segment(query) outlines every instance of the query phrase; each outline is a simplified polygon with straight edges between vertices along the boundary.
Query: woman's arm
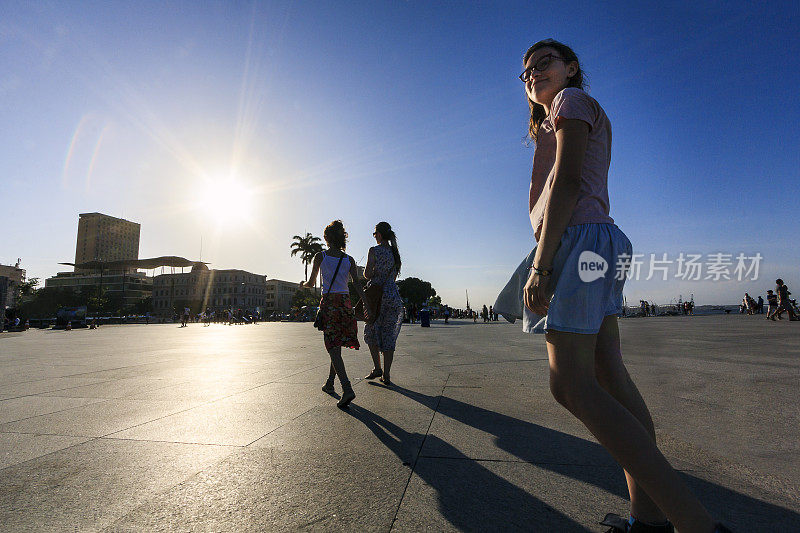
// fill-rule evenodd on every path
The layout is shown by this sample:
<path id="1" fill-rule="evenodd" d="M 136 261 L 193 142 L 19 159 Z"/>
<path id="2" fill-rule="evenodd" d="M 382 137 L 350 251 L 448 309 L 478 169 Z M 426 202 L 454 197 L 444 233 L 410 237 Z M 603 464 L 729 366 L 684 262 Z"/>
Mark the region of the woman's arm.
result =
<path id="1" fill-rule="evenodd" d="M 300 283 L 301 287 L 310 288 L 315 287 L 315 280 L 317 276 L 322 262 L 323 256 L 323 252 L 318 252 L 315 256 L 312 263 L 313 265 L 311 274 L 308 280 Z"/>
<path id="2" fill-rule="evenodd" d="M 370 247 L 368 254 L 367 262 L 365 268 L 364 277 L 367 279 L 372 279 L 374 272 L 374 266 L 375 262 L 374 257 L 374 249 Z"/>
<path id="3" fill-rule="evenodd" d="M 356 263 L 353 258 L 348 256 L 350 263 L 350 277 L 357 291 L 362 299 L 364 298 L 364 293 L 361 280 L 358 274 L 358 271 Z"/>
<path id="4" fill-rule="evenodd" d="M 571 218 L 579 196 L 581 181 L 581 172 L 588 142 L 589 126 L 586 122 L 576 119 L 561 119 L 556 130 L 556 139 L 557 143 L 553 182 L 549 200 L 544 216 L 541 235 L 532 266 L 541 270 L 550 269 L 562 236 Z M 526 306 L 539 315 L 546 314 L 549 297 L 547 293 L 549 278 L 545 276 L 540 276 L 532 270 L 524 293 Z"/>
<path id="5" fill-rule="evenodd" d="M 358 275 L 358 271 L 356 263 L 353 258 L 348 256 L 350 260 L 350 276 L 352 280 L 354 286 L 360 297 L 362 301 L 366 302 L 365 295 L 361 280 Z M 366 305 L 364 305 L 364 311 L 365 317 L 368 321 L 370 318 L 369 313 Z"/>
<path id="6" fill-rule="evenodd" d="M 562 119 L 556 132 L 557 147 L 554 167 L 555 173 L 549 201 L 544 214 L 541 239 L 538 244 L 534 264 L 538 268 L 550 268 L 562 236 L 571 218 L 579 195 L 581 180 L 581 172 L 588 141 L 589 126 L 585 121 L 574 119 Z"/>

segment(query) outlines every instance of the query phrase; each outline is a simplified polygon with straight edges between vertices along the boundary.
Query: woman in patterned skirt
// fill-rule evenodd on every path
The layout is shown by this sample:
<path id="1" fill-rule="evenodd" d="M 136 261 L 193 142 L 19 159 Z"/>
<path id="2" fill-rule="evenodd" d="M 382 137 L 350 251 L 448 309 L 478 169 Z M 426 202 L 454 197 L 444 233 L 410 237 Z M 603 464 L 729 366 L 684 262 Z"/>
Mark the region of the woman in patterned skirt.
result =
<path id="1" fill-rule="evenodd" d="M 376 225 L 373 235 L 378 245 L 370 248 L 364 274 L 368 281 L 368 285 L 379 284 L 384 287 L 378 316 L 372 324 L 365 325 L 364 336 L 374 362 L 374 370 L 365 379 L 381 378 L 381 382 L 388 386 L 391 385 L 390 372 L 397 339 L 401 328 L 403 316 L 403 303 L 395 280 L 400 270 L 401 260 L 397 245 L 396 237 L 389 223 L 381 222 Z M 382 370 L 380 359 L 381 351 L 384 356 L 384 364 Z"/>
<path id="2" fill-rule="evenodd" d="M 356 263 L 350 256 L 345 253 L 347 234 L 341 220 L 335 220 L 324 229 L 324 238 L 328 246 L 328 250 L 315 254 L 312 271 L 308 281 L 301 282 L 301 287 L 312 287 L 319 271 L 322 271 L 322 297 L 319 305 L 325 321 L 324 341 L 331 360 L 329 376 L 322 390 L 329 394 L 334 394 L 334 378 L 338 375 L 343 391 L 337 406 L 344 408 L 356 397 L 347 375 L 341 353 L 342 346 L 359 350 L 357 325 L 353 307 L 349 295 L 348 280 L 352 278 L 360 296 L 364 297 L 363 289 L 358 279 Z"/>

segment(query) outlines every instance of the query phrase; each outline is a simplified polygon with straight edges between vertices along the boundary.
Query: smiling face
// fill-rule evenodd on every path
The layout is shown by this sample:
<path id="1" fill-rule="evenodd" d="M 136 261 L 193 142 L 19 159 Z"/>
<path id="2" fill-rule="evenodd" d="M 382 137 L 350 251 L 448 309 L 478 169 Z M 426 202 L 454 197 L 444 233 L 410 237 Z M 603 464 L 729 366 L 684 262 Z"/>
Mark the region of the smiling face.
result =
<path id="1" fill-rule="evenodd" d="M 566 62 L 560 58 L 564 57 L 555 49 L 547 46 L 535 50 L 528 58 L 524 66 L 525 70 L 532 68 L 530 77 L 525 84 L 526 94 L 531 101 L 541 105 L 549 112 L 549 107 L 558 92 L 568 86 L 569 79 L 578 73 L 578 65 L 576 61 Z M 533 69 L 534 65 L 538 69 Z"/>

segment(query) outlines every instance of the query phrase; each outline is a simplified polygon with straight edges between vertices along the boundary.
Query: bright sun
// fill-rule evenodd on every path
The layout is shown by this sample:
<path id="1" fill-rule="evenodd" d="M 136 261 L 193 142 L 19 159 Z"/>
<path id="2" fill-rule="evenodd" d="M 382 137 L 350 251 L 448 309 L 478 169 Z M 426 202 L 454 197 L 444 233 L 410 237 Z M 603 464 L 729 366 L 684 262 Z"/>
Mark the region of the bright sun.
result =
<path id="1" fill-rule="evenodd" d="M 252 216 L 253 189 L 241 180 L 235 177 L 210 178 L 206 183 L 201 195 L 199 205 L 203 219 L 214 221 L 218 226 L 228 226 L 249 220 Z"/>

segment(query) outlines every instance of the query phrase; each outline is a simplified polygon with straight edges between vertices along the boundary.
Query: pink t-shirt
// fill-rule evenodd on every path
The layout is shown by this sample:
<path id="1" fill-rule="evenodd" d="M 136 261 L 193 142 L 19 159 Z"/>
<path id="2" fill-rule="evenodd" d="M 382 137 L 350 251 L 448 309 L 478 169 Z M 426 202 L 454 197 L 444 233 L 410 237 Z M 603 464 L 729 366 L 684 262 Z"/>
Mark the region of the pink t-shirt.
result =
<path id="1" fill-rule="evenodd" d="M 555 127 L 560 119 L 580 119 L 590 126 L 587 148 L 581 172 L 581 182 L 578 200 L 568 226 L 589 223 L 613 223 L 613 219 L 609 216 L 609 199 L 607 185 L 608 173 L 611 156 L 611 125 L 605 113 L 598 102 L 581 89 L 575 88 L 565 88 L 557 94 L 552 103 L 550 113 L 543 121 L 538 133 L 534 155 L 529 200 L 529 212 L 536 240 L 539 242 L 545 211 L 549 201 L 554 177 L 554 166 L 556 154 Z"/>

